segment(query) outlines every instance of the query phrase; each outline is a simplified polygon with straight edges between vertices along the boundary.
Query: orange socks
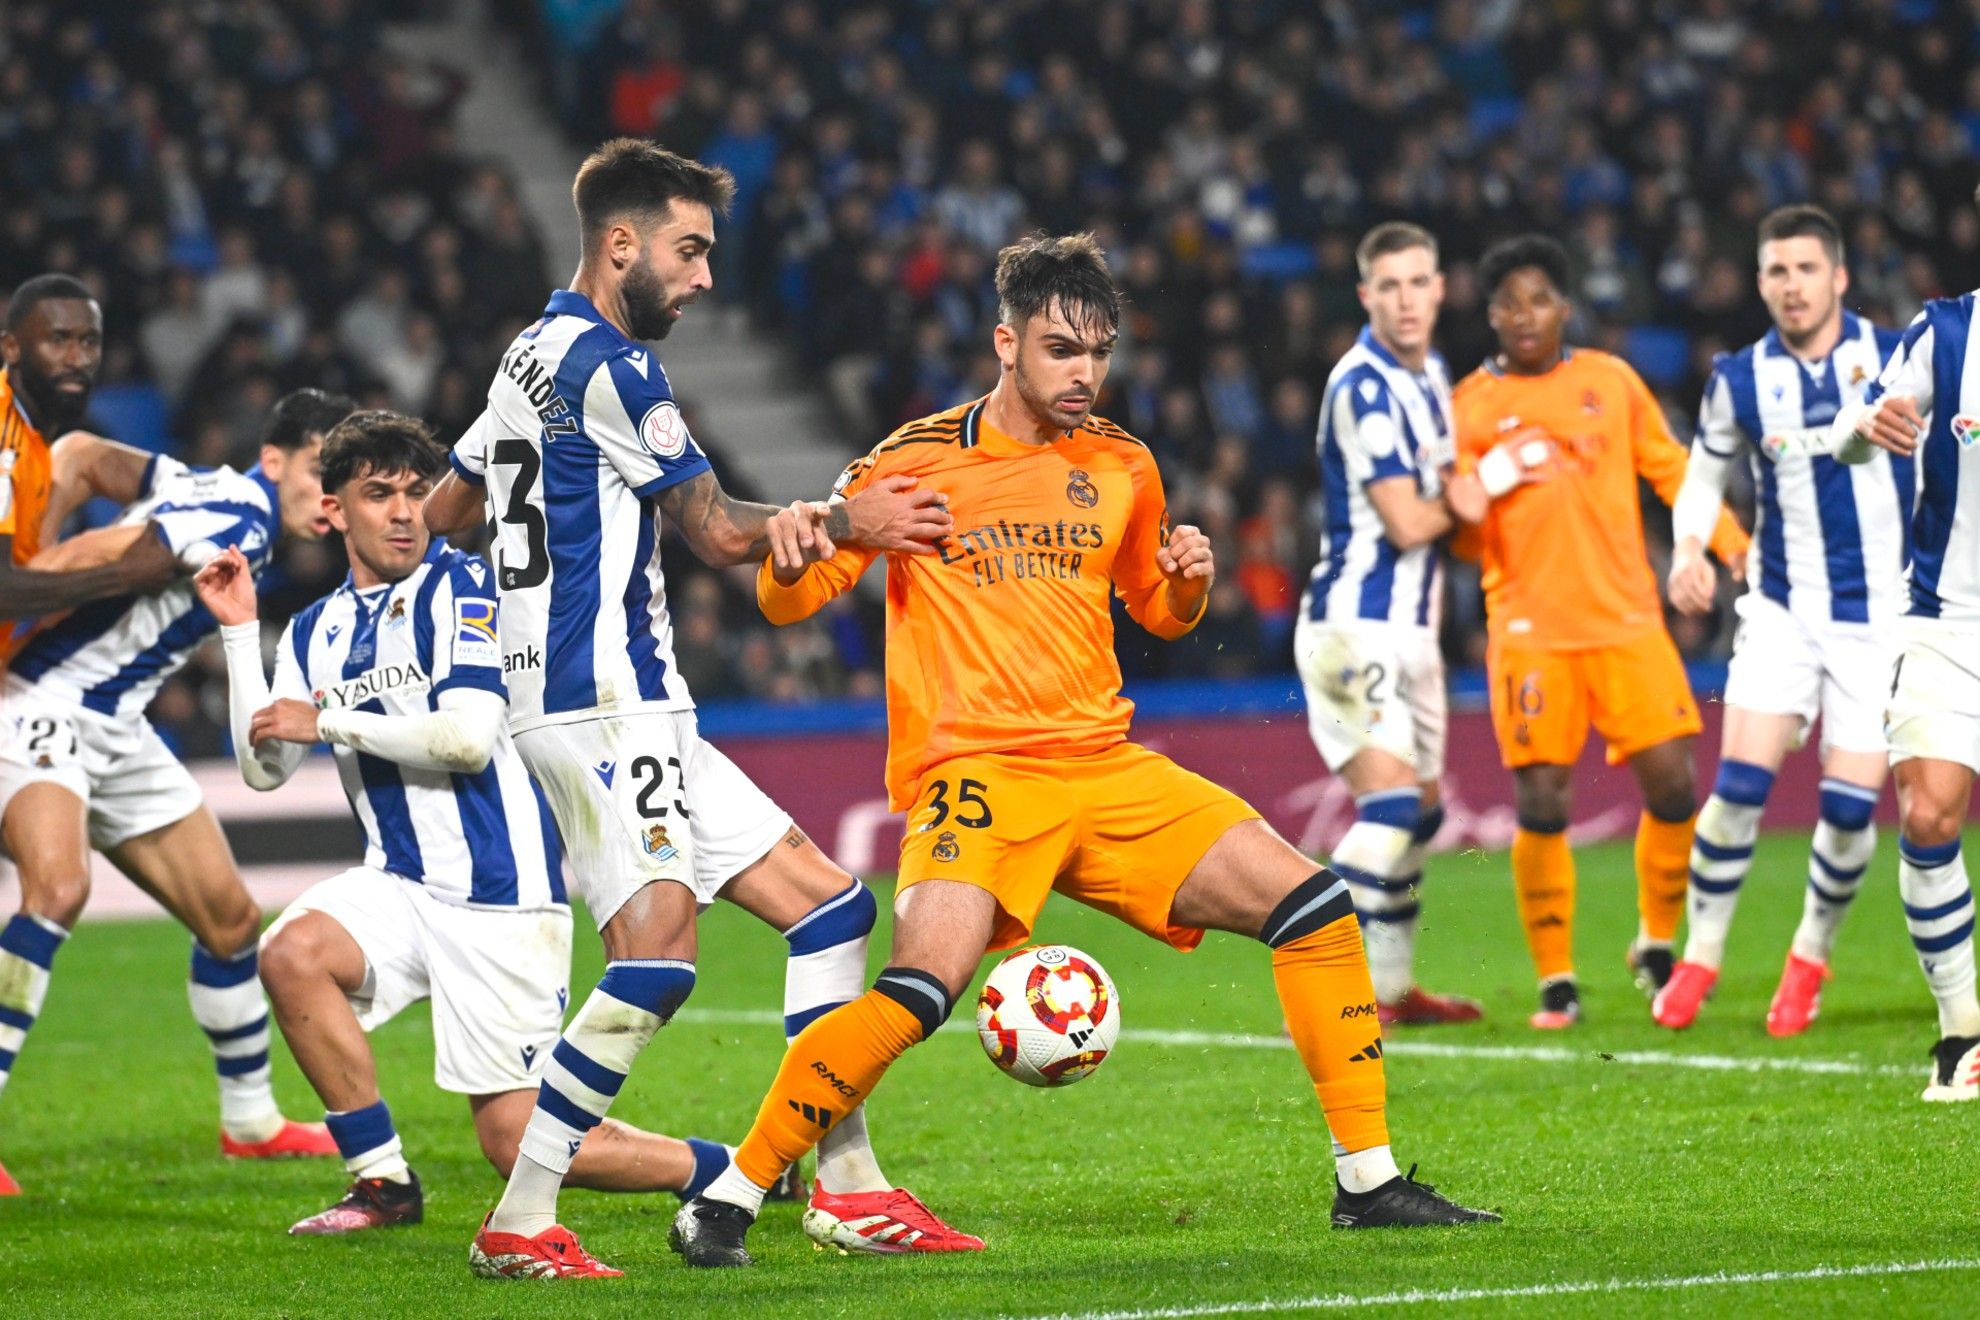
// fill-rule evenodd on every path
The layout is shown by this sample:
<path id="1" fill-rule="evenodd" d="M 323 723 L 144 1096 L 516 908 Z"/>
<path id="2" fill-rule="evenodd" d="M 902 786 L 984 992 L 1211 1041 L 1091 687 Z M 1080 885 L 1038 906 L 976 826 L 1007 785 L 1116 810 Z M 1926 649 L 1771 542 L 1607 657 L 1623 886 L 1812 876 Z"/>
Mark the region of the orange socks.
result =
<path id="1" fill-rule="evenodd" d="M 1311 932 L 1288 939 L 1273 949 L 1273 974 L 1288 1029 L 1311 1078 L 1334 1139 L 1349 1153 L 1389 1144 L 1385 1113 L 1386 1091 L 1379 1022 L 1359 929 L 1350 905 L 1346 914 Z"/>
<path id="2" fill-rule="evenodd" d="M 1574 862 L 1565 832 L 1539 833 L 1520 828 L 1515 834 L 1510 858 L 1519 914 L 1539 980 L 1573 975 L 1572 937 L 1576 880 Z M 1688 849 L 1679 861 L 1678 902 L 1682 903 L 1688 855 Z"/>
<path id="3" fill-rule="evenodd" d="M 736 1156 L 736 1166 L 751 1183 L 765 1189 L 814 1146 L 830 1125 L 862 1103 L 894 1060 L 925 1037 L 947 1014 L 948 996 L 934 979 L 918 972 L 887 969 L 869 992 L 815 1020 L 791 1041 L 778 1074 Z M 924 1012 L 922 997 L 933 1001 Z"/>
<path id="4" fill-rule="evenodd" d="M 1686 901 L 1690 852 L 1693 844 L 1695 816 L 1680 822 L 1665 822 L 1646 812 L 1641 815 L 1635 841 L 1634 855 L 1638 884 L 1638 900 L 1642 938 L 1667 944 L 1674 939 Z"/>

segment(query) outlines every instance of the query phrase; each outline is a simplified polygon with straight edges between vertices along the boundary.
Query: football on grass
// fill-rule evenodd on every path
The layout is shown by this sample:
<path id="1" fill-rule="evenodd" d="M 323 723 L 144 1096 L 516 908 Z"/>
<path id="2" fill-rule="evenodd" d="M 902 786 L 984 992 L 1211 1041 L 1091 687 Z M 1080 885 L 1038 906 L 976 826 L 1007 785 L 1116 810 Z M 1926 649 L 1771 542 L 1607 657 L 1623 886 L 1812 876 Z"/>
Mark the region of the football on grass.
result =
<path id="1" fill-rule="evenodd" d="M 978 1035 L 989 1058 L 1007 1075 L 1034 1087 L 1066 1086 L 1095 1072 L 1111 1051 L 1119 1034 L 1120 1010 L 1116 987 L 1095 958 L 1067 945 L 1039 945 L 1012 952 L 993 969 L 980 994 L 977 1011 Z"/>

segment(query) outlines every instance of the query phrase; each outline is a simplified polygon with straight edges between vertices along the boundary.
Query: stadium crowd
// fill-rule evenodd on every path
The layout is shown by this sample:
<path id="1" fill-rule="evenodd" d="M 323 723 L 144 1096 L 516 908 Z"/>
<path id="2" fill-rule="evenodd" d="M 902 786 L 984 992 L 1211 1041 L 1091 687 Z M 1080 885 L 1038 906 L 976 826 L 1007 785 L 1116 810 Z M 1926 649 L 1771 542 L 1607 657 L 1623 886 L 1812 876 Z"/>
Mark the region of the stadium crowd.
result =
<path id="1" fill-rule="evenodd" d="M 619 1 L 582 5 L 514 0 L 505 12 L 557 57 L 544 86 L 576 141 L 642 133 L 734 171 L 740 191 L 719 292 L 739 300 L 829 386 L 857 443 L 988 388 L 993 252 L 1025 229 L 1097 231 L 1129 295 L 1129 320 L 1102 411 L 1147 441 L 1163 461 L 1174 516 L 1211 530 L 1226 568 L 1206 627 L 1177 647 L 1145 647 L 1123 629 L 1124 659 L 1166 673 L 1248 673 L 1289 668 L 1288 635 L 1316 540 L 1312 438 L 1320 388 L 1361 324 L 1351 249 L 1360 232 L 1384 218 L 1421 221 L 1441 237 L 1450 284 L 1439 339 L 1456 377 L 1478 364 L 1490 341 L 1472 262 L 1495 239 L 1536 228 L 1566 240 L 1576 261 L 1577 341 L 1619 351 L 1647 376 L 1686 438 L 1712 357 L 1767 328 L 1752 280 L 1755 222 L 1777 204 L 1814 199 L 1845 220 L 1855 310 L 1892 325 L 1980 270 L 1980 217 L 1970 205 L 1980 113 L 1975 4 L 1946 0 L 1774 0 L 1770 2 L 1447 0 L 1440 4 L 1043 0 L 820 4 L 812 0 Z M 1475 578 L 1458 572 L 1445 633 L 1453 661 L 1476 663 L 1484 645 Z M 1723 654 L 1730 621 L 1671 620 L 1691 656 Z"/>
<path id="2" fill-rule="evenodd" d="M 987 388 L 991 261 L 999 244 L 1032 227 L 1100 233 L 1131 301 L 1104 412 L 1147 440 L 1164 463 L 1174 515 L 1210 530 L 1226 567 L 1204 628 L 1178 647 L 1120 633 L 1130 672 L 1229 675 L 1288 670 L 1290 627 L 1314 546 L 1312 435 L 1321 384 L 1360 324 L 1351 248 L 1368 224 L 1407 216 L 1440 234 L 1450 281 L 1439 340 L 1457 376 L 1478 363 L 1489 339 L 1471 262 L 1491 240 L 1529 228 L 1560 235 L 1577 259 L 1578 340 L 1619 350 L 1651 380 L 1685 436 L 1711 356 L 1765 329 L 1750 270 L 1754 221 L 1779 202 L 1812 197 L 1845 219 L 1856 309 L 1890 325 L 1980 271 L 1980 218 L 1970 205 L 1980 106 L 1972 0 L 1845 0 L 1376 3 L 1176 0 L 888 0 L 835 6 L 809 0 L 497 0 L 574 142 L 639 133 L 731 169 L 740 184 L 732 230 L 718 251 L 718 293 L 779 334 L 838 403 L 852 444 Z M 259 420 L 282 390 L 309 383 L 421 413 L 450 441 L 475 413 L 499 350 L 556 279 L 503 164 L 464 155 L 452 119 L 467 71 L 428 66 L 389 52 L 378 28 L 401 9 L 371 0 L 158 0 L 135 19 L 114 0 L 20 0 L 0 14 L 0 289 L 43 269 L 77 272 L 100 294 L 109 332 L 95 418 L 104 431 L 202 462 L 251 463 Z M 699 694 L 787 699 L 876 690 L 878 612 L 855 599 L 817 624 L 774 633 L 755 620 L 746 590 L 682 564 L 673 580 L 680 661 Z M 218 658 L 169 685 L 154 715 L 192 753 L 219 745 Z M 1455 573 L 1445 636 L 1453 661 L 1475 662 L 1483 641 L 1475 577 Z M 276 605 L 323 591 L 334 557 L 300 546 L 282 562 Z M 1723 619 L 1672 625 L 1693 656 L 1724 649 Z"/>

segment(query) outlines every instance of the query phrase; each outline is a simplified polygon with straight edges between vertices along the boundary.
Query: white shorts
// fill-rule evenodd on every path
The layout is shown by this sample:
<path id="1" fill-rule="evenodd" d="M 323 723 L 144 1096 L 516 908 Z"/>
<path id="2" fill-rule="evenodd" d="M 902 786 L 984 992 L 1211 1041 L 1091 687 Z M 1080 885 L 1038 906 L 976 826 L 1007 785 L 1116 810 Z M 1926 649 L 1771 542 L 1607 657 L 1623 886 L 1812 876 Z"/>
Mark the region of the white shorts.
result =
<path id="1" fill-rule="evenodd" d="M 345 929 L 363 952 L 367 966 L 364 985 L 349 1001 L 367 1033 L 422 999 L 430 999 L 436 1082 L 441 1089 L 475 1096 L 533 1088 L 560 1034 L 567 1002 L 572 918 L 568 908 L 515 909 L 473 908 L 437 900 L 416 882 L 373 868 L 357 867 L 317 883 L 288 906 L 263 937 L 263 944 L 304 912 L 322 912 Z"/>
<path id="2" fill-rule="evenodd" d="M 1917 758 L 1954 762 L 1980 773 L 1980 627 L 1943 623 L 1937 620 L 1906 618 L 1899 629 L 1901 644 L 1891 685 L 1885 728 L 1892 763 Z"/>
<path id="3" fill-rule="evenodd" d="M 1442 777 L 1449 717 L 1444 665 L 1436 636 L 1427 628 L 1376 621 L 1315 621 L 1302 617 L 1295 629 L 1295 660 L 1304 687 L 1311 735 L 1327 767 L 1337 773 L 1365 747 L 1384 751 L 1411 767 L 1421 782 Z"/>
<path id="4" fill-rule="evenodd" d="M 1887 748 L 1882 723 L 1898 644 L 1892 626 L 1807 620 L 1755 591 L 1740 596 L 1735 609 L 1740 617 L 1723 700 L 1725 705 L 1759 713 L 1798 716 L 1804 721 L 1804 732 L 1820 719 L 1823 750 L 1881 753 Z"/>
<path id="5" fill-rule="evenodd" d="M 700 738 L 694 712 L 645 711 L 539 726 L 514 735 L 517 749 L 547 798 L 559 827 L 578 891 L 597 926 L 603 927 L 626 901 L 646 885 L 663 880 L 686 885 L 705 908 L 737 874 L 765 856 L 793 826 L 793 820 L 720 751 Z"/>
<path id="6" fill-rule="evenodd" d="M 18 792 L 34 783 L 54 783 L 68 789 L 86 803 L 89 838 L 93 848 L 108 849 L 186 818 L 202 807 L 203 797 L 191 775 L 142 716 L 118 719 L 41 696 L 33 686 L 10 679 L 0 691 L 0 815 Z"/>

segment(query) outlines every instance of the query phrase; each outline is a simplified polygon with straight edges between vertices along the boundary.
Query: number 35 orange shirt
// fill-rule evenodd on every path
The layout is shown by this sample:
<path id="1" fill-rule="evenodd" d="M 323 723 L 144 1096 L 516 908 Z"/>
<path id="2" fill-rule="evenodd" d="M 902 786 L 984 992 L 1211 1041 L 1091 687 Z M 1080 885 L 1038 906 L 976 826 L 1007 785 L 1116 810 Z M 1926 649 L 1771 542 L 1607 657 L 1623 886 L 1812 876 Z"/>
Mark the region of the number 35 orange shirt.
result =
<path id="1" fill-rule="evenodd" d="M 1132 717 L 1114 650 L 1110 595 L 1117 593 L 1134 619 L 1157 636 L 1176 639 L 1195 624 L 1171 613 L 1155 555 L 1167 538 L 1165 496 L 1153 455 L 1119 427 L 1097 417 L 1046 445 L 1025 444 L 988 426 L 982 399 L 907 425 L 844 470 L 834 493 L 849 497 L 884 477 L 909 476 L 944 494 L 956 527 L 931 555 L 890 554 L 887 566 L 888 791 L 891 806 L 905 811 L 927 769 L 956 756 L 991 752 L 1072 755 L 1100 750 L 1124 741 Z M 758 576 L 758 602 L 771 623 L 803 619 L 854 584 L 878 553 L 843 548 L 788 587 L 777 584 L 766 561 Z"/>

